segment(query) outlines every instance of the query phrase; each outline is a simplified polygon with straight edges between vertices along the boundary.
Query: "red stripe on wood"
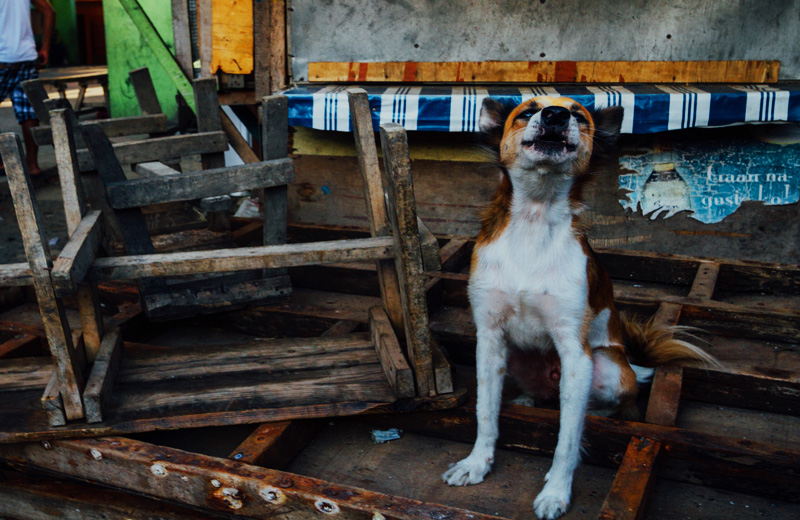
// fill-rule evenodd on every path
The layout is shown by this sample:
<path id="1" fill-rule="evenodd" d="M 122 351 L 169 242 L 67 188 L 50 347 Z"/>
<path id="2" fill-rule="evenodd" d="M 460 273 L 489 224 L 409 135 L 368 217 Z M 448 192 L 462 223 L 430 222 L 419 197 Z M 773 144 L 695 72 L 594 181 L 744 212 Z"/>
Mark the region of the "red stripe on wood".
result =
<path id="1" fill-rule="evenodd" d="M 365 81 L 367 77 L 368 69 L 368 63 L 360 63 L 359 66 L 359 72 L 358 77 L 359 81 Z"/>
<path id="2" fill-rule="evenodd" d="M 350 62 L 348 70 L 348 77 L 346 81 L 351 82 L 355 80 L 355 76 L 354 63 Z"/>
<path id="3" fill-rule="evenodd" d="M 405 65 L 403 78 L 402 81 L 407 82 L 416 81 L 417 68 L 418 66 L 417 62 L 407 62 Z"/>
<path id="4" fill-rule="evenodd" d="M 557 61 L 555 64 L 555 82 L 574 82 L 577 74 L 577 63 L 574 61 Z"/>

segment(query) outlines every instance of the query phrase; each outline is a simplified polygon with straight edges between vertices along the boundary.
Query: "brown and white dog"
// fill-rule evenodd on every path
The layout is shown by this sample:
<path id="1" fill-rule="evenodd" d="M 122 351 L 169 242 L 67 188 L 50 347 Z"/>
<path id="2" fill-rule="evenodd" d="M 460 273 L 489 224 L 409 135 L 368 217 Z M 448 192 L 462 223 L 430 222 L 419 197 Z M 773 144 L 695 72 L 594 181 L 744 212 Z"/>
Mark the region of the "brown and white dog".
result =
<path id="1" fill-rule="evenodd" d="M 581 190 L 591 173 L 593 155 L 618 137 L 624 111 L 618 106 L 590 113 L 586 108 L 569 98 L 544 96 L 531 99 L 511 109 L 487 97 L 480 113 L 480 130 L 497 155 L 501 172 L 499 188 L 484 215 L 472 260 L 469 292 L 477 334 L 477 438 L 471 454 L 444 473 L 442 479 L 451 486 L 481 483 L 493 464 L 505 370 L 519 381 L 529 402 L 539 402 L 560 396 L 560 428 L 553 463 L 542 490 L 533 503 L 535 514 L 551 520 L 565 513 L 570 502 L 573 473 L 579 461 L 584 417 L 591 405 L 592 414 L 634 414 L 638 383 L 648 382 L 654 371 L 631 363 L 653 366 L 681 359 L 693 359 L 716 364 L 713 358 L 698 348 L 672 337 L 672 331 L 622 320 L 615 306 L 611 281 L 597 261 L 577 220 L 582 209 Z"/>

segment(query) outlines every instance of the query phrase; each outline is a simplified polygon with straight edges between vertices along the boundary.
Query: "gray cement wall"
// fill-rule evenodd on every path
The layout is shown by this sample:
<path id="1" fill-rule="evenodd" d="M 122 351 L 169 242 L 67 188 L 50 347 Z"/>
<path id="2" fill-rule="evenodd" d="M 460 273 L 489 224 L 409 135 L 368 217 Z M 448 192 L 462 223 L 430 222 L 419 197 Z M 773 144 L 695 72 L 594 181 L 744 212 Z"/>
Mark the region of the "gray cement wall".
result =
<path id="1" fill-rule="evenodd" d="M 290 48 L 294 81 L 306 81 L 308 61 L 354 61 L 615 60 L 749 60 L 776 59 L 781 61 L 780 80 L 800 80 L 800 0 L 415 0 L 290 0 Z"/>

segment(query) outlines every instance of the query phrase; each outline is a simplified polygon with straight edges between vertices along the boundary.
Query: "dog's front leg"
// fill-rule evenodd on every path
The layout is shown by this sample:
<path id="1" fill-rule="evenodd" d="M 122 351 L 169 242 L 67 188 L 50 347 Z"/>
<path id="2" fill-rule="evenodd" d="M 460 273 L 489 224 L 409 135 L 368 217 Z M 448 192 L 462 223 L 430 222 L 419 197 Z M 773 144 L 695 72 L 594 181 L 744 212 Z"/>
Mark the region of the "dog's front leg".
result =
<path id="1" fill-rule="evenodd" d="M 506 369 L 507 349 L 502 337 L 502 332 L 499 327 L 493 328 L 479 326 L 477 336 L 476 362 L 478 387 L 476 411 L 478 429 L 477 436 L 471 455 L 455 464 L 441 476 L 448 485 L 467 485 L 480 483 L 489 471 L 494 460 L 495 445 L 498 437 L 498 423 L 504 376 Z"/>
<path id="2" fill-rule="evenodd" d="M 533 503 L 535 513 L 541 518 L 554 519 L 564 514 L 569 509 L 573 474 L 579 462 L 581 440 L 584 420 L 587 408 L 592 378 L 592 358 L 584 347 L 578 334 L 572 332 L 565 334 L 556 334 L 554 339 L 561 361 L 562 371 L 560 385 L 560 423 L 558 440 L 551 469 L 545 477 L 546 484 Z"/>

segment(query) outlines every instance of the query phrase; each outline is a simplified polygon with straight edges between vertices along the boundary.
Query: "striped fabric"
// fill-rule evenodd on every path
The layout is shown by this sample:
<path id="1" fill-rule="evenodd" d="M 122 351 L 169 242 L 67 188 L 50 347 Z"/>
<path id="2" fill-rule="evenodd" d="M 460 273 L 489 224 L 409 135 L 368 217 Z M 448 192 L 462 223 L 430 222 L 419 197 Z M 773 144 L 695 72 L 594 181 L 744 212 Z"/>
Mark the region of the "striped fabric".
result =
<path id="1" fill-rule="evenodd" d="M 477 132 L 480 107 L 485 97 L 492 97 L 509 104 L 515 104 L 539 95 L 564 96 L 573 98 L 591 110 L 618 105 L 626 108 L 621 132 L 640 134 L 699 127 L 710 127 L 755 122 L 800 121 L 800 84 L 774 85 L 612 85 L 608 86 L 576 85 L 501 87 L 449 86 L 365 86 L 369 96 L 375 129 L 387 122 L 399 123 L 409 131 Z M 284 93 L 289 97 L 289 125 L 345 132 L 350 131 L 349 111 L 346 91 L 347 86 L 298 86 Z"/>

